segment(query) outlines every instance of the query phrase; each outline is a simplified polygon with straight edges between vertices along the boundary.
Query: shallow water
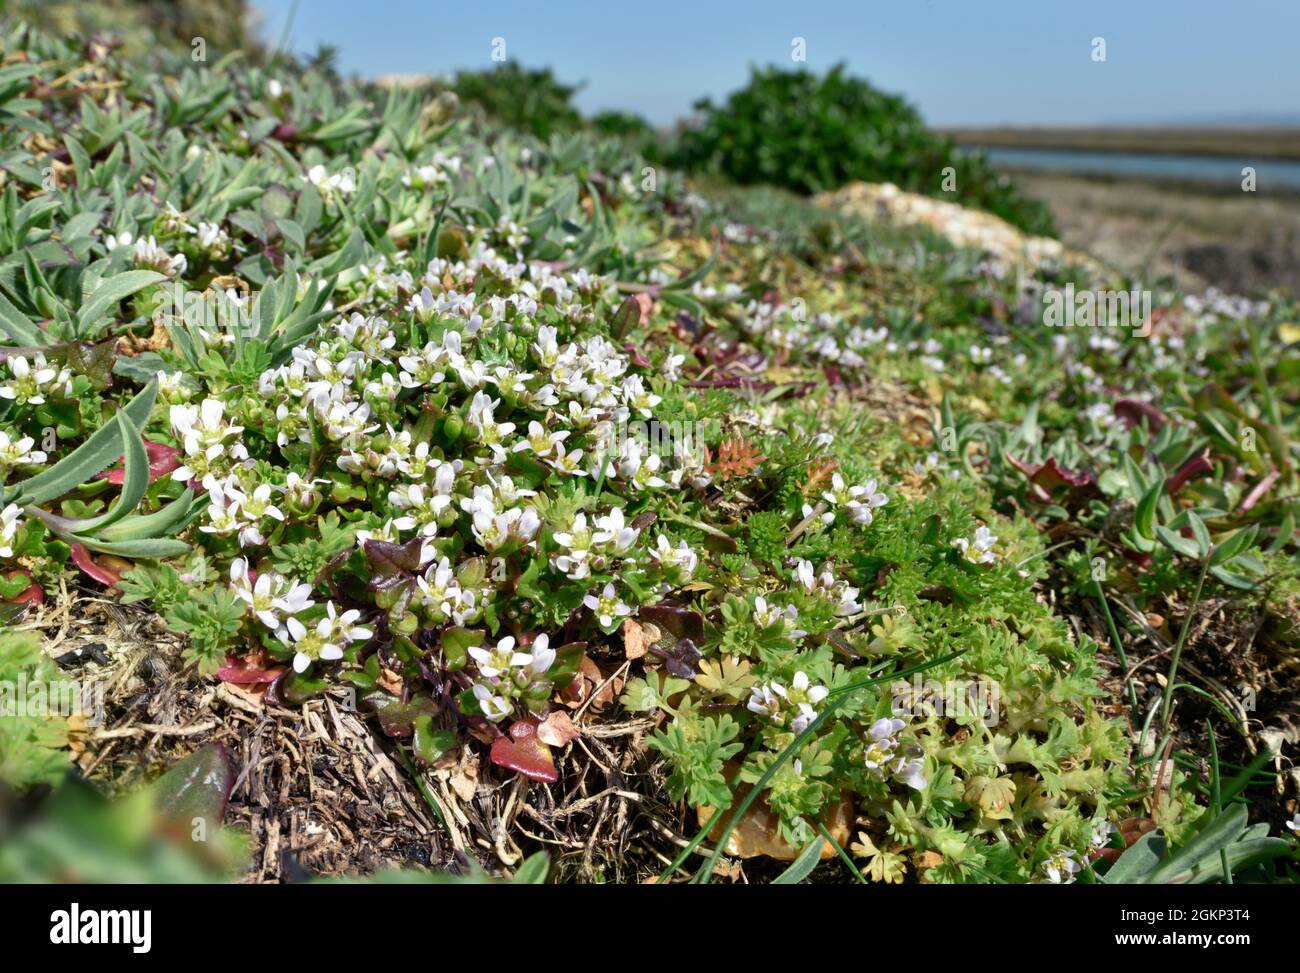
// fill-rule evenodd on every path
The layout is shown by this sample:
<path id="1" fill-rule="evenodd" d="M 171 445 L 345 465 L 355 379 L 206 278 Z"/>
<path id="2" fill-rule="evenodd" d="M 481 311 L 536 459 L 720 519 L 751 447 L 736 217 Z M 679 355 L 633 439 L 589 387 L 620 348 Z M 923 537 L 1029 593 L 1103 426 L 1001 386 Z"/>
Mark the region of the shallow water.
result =
<path id="1" fill-rule="evenodd" d="M 1121 176 L 1214 183 L 1224 185 L 1241 185 L 1243 178 L 1243 168 L 1254 167 L 1257 191 L 1273 189 L 1300 190 L 1300 161 L 1207 155 L 1100 151 L 1046 148 L 992 147 L 985 150 L 991 163 L 998 167 L 1073 173 Z"/>

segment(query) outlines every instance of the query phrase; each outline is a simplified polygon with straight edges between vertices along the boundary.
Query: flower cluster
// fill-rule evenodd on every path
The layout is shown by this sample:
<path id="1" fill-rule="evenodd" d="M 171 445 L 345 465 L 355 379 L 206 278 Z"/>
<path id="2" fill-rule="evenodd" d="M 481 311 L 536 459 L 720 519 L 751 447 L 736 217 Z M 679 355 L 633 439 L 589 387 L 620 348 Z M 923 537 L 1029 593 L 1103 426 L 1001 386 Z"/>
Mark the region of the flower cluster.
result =
<path id="1" fill-rule="evenodd" d="M 472 692 L 484 716 L 495 723 L 514 713 L 517 702 L 535 711 L 543 711 L 552 686 L 546 675 L 556 659 L 556 651 L 549 646 L 549 636 L 542 634 L 537 636 L 527 652 L 517 651 L 515 638 L 510 636 L 500 639 L 494 648 L 471 647 L 467 650 L 476 664 L 481 679 L 472 686 Z"/>

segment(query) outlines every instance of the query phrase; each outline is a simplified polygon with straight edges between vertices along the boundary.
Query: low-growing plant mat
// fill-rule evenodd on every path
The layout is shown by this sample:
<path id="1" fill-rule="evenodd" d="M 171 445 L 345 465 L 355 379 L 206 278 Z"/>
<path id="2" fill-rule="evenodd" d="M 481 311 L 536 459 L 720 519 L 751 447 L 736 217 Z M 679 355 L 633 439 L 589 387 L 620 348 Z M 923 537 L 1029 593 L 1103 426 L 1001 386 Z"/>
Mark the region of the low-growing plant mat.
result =
<path id="1" fill-rule="evenodd" d="M 100 722 L 21 711 L 0 717 L 0 766 L 21 807 L 47 808 L 66 828 L 70 765 L 119 800 L 90 819 L 120 823 L 152 780 L 163 817 L 159 879 L 194 874 L 268 881 L 363 873 L 538 875 L 543 850 L 555 881 L 1105 882 L 1107 875 L 1288 881 L 1295 815 L 1294 659 L 1297 595 L 1297 317 L 1292 301 L 1152 290 L 1064 252 L 1013 272 L 995 253 L 952 246 L 946 226 L 907 227 L 766 190 L 697 185 L 649 165 L 617 137 L 519 134 L 416 89 L 380 90 L 288 64 L 126 62 L 107 47 L 74 45 L 7 23 L 0 104 L 17 121 L 1 133 L 0 478 L 0 681 L 105 687 Z M 0 875 L 78 875 L 72 838 L 35 827 L 5 835 Z M 177 809 L 195 806 L 199 778 L 205 840 L 174 841 Z"/>

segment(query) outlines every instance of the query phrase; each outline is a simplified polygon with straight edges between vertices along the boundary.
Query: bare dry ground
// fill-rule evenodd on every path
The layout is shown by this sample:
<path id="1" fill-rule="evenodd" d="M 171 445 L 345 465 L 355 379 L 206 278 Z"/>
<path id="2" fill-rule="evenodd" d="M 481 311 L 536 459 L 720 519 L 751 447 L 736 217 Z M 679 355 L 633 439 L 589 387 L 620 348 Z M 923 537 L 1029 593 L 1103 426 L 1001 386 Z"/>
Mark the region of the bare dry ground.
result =
<path id="1" fill-rule="evenodd" d="M 1228 292 L 1251 295 L 1281 286 L 1300 295 L 1300 195 L 1204 191 L 1174 184 L 1056 174 L 1017 172 L 1015 177 L 1026 193 L 1048 202 L 1065 244 L 1089 251 L 1108 264 L 1151 281 L 1166 274 L 1191 291 L 1213 286 Z"/>

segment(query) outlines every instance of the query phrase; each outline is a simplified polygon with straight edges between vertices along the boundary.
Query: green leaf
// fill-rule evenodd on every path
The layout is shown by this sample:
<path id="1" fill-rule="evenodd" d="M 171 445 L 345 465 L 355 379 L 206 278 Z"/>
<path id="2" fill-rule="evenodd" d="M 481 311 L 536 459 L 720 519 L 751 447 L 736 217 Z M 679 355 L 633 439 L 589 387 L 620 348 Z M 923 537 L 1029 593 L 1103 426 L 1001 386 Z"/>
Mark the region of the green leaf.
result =
<path id="1" fill-rule="evenodd" d="M 131 541 L 169 536 L 181 528 L 196 507 L 193 492 L 187 489 L 180 497 L 151 514 L 129 516 L 110 526 L 96 531 L 97 538 L 106 542 Z M 196 509 L 202 509 L 206 504 L 206 499 Z"/>
<path id="2" fill-rule="evenodd" d="M 1204 522 L 1194 511 L 1188 510 L 1188 520 L 1199 549 L 1198 557 L 1202 557 L 1211 550 L 1212 540 L 1209 531 Z"/>
<path id="3" fill-rule="evenodd" d="M 825 842 L 824 838 L 818 837 L 809 844 L 791 864 L 788 868 L 772 881 L 773 885 L 799 884 L 810 874 L 819 862 Z"/>
<path id="4" fill-rule="evenodd" d="M 153 284 L 166 279 L 165 275 L 154 271 L 140 270 L 131 270 L 101 282 L 83 304 L 77 314 L 77 335 L 84 335 L 90 331 L 90 327 L 123 299 Z"/>
<path id="5" fill-rule="evenodd" d="M 4 294 L 0 292 L 0 331 L 16 345 L 22 347 L 43 347 L 51 344 L 47 335 L 42 331 L 25 315 L 14 306 Z"/>
<path id="6" fill-rule="evenodd" d="M 1167 842 L 1158 832 L 1153 831 L 1145 834 L 1123 852 L 1103 877 L 1103 881 L 1108 884 L 1144 884 L 1159 866 L 1167 851 Z"/>
<path id="7" fill-rule="evenodd" d="M 1194 539 L 1184 537 L 1176 531 L 1162 526 L 1156 526 L 1155 532 L 1160 541 L 1178 553 L 1190 558 L 1196 559 L 1200 557 L 1202 552 Z"/>
<path id="8" fill-rule="evenodd" d="M 549 870 L 549 857 L 546 852 L 536 852 L 525 860 L 516 871 L 513 877 L 513 884 L 526 884 L 539 885 L 544 884 Z"/>
<path id="9" fill-rule="evenodd" d="M 121 493 L 110 509 L 100 516 L 75 522 L 71 529 L 77 533 L 84 533 L 115 524 L 134 511 L 144 496 L 149 484 L 149 463 L 140 432 L 124 412 L 119 412 L 114 418 L 120 432 L 124 459 L 124 480 Z"/>
<path id="10" fill-rule="evenodd" d="M 1165 491 L 1165 479 L 1162 474 L 1143 495 L 1137 506 L 1134 521 L 1134 527 L 1138 535 L 1148 540 L 1155 539 L 1154 524 L 1155 516 L 1159 502 Z"/>
<path id="11" fill-rule="evenodd" d="M 1258 528 L 1255 524 L 1238 530 L 1214 547 L 1210 555 L 1210 564 L 1214 567 L 1220 566 L 1250 548 L 1258 534 Z"/>
<path id="12" fill-rule="evenodd" d="M 73 542 L 83 544 L 92 551 L 130 559 L 141 558 L 163 558 L 179 556 L 189 552 L 190 545 L 182 541 L 164 538 L 147 538 L 114 542 L 108 542 L 95 538 L 77 536 Z"/>
<path id="13" fill-rule="evenodd" d="M 119 428 L 116 423 L 108 422 L 93 434 L 73 452 L 50 468 L 18 485 L 19 502 L 25 505 L 41 504 L 67 493 L 114 463 L 122 454 Z M 157 391 L 156 381 L 152 381 L 121 410 L 136 427 L 143 427 L 147 422 L 155 400 Z"/>

